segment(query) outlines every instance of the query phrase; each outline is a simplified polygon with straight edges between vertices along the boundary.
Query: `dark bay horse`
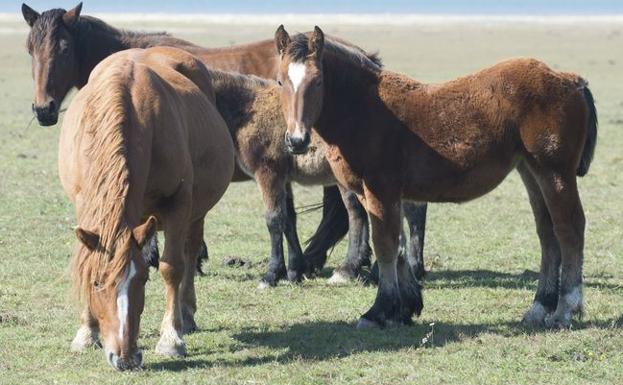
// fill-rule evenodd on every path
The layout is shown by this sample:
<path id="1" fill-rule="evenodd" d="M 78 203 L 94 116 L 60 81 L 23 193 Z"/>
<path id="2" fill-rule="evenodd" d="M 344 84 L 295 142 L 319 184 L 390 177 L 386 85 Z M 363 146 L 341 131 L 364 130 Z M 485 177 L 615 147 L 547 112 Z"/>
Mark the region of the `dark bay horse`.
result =
<path id="1" fill-rule="evenodd" d="M 33 60 L 33 75 L 35 83 L 33 110 L 42 126 L 56 124 L 60 106 L 67 93 L 74 87 L 81 88 L 85 85 L 93 68 L 102 60 L 113 53 L 130 48 L 144 48 L 156 46 L 173 46 L 191 52 L 211 67 L 274 79 L 277 72 L 278 61 L 272 39 L 244 45 L 207 49 L 163 33 L 143 33 L 119 30 L 93 17 L 81 15 L 81 4 L 70 10 L 54 9 L 39 13 L 26 5 L 22 4 L 22 13 L 31 30 L 26 44 Z M 336 186 L 325 186 L 324 191 L 323 220 L 304 253 L 301 248 L 296 231 L 296 217 L 290 185 L 286 190 L 286 217 L 272 211 L 267 216 L 272 245 L 268 272 L 264 276 L 263 281 L 273 285 L 286 274 L 282 242 L 284 234 L 287 241 L 289 254 L 287 274 L 291 280 L 298 281 L 306 273 L 322 269 L 327 257 L 327 251 L 349 231 L 349 245 L 345 262 L 336 272 L 336 278 L 351 278 L 358 274 L 362 266 L 369 263 L 370 249 L 368 245 L 367 216 L 353 193 L 343 189 L 338 193 Z M 423 246 L 426 205 L 407 205 L 405 210 L 411 236 L 408 251 L 409 257 L 417 262 L 419 276 L 424 275 Z M 238 167 L 233 181 L 248 180 L 248 175 Z M 279 218 L 278 226 L 274 226 L 274 218 Z M 155 241 L 151 249 L 156 250 Z"/>
<path id="2" fill-rule="evenodd" d="M 375 302 L 359 321 L 358 327 L 382 326 L 392 323 L 411 323 L 412 314 L 420 314 L 423 305 L 420 285 L 407 262 L 397 256 L 400 231 L 401 198 L 432 202 L 462 202 L 477 198 L 492 190 L 514 169 L 518 170 L 528 191 L 542 248 L 541 272 L 534 302 L 523 318 L 527 324 L 569 328 L 573 313 L 583 310 L 582 272 L 585 220 L 575 178 L 587 174 L 596 145 L 597 119 L 593 98 L 585 80 L 575 74 L 555 71 L 533 58 L 508 60 L 471 75 L 442 84 L 428 85 L 383 69 L 372 60 L 347 46 L 326 37 L 317 26 L 311 35 L 300 34 L 291 38 L 281 25 L 275 35 L 280 61 L 279 78 L 282 84 L 283 111 L 289 128 L 285 140 L 294 153 L 307 152 L 312 127 L 328 145 L 327 157 L 339 183 L 357 193 L 370 216 L 374 249 L 378 261 L 380 281 Z"/>
<path id="3" fill-rule="evenodd" d="M 214 93 L 206 67 L 196 58 L 184 51 L 169 47 L 127 50 L 110 56 L 95 67 L 87 85 L 80 90 L 69 106 L 61 132 L 59 150 L 59 172 L 63 188 L 76 206 L 78 246 L 73 259 L 73 275 L 75 286 L 86 301 L 87 307 L 82 316 L 82 324 L 71 346 L 77 351 L 95 342 L 100 333 L 108 362 L 119 371 L 141 366 L 142 356 L 137 347 L 137 341 L 148 273 L 148 265 L 142 250 L 156 231 L 158 221 L 167 241 L 158 266 L 166 286 L 166 305 L 157 352 L 165 355 L 180 356 L 186 354 L 182 334 L 195 329 L 196 298 L 194 288 L 194 260 L 203 239 L 204 217 L 225 192 L 234 171 L 234 148 L 226 124 L 216 109 Z"/>

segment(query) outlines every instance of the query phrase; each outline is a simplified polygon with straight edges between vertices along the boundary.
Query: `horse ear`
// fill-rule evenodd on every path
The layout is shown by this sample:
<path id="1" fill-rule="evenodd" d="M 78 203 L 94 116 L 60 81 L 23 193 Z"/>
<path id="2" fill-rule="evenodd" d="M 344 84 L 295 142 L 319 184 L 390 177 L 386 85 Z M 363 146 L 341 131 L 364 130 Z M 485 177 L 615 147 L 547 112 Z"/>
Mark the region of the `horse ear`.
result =
<path id="1" fill-rule="evenodd" d="M 30 27 L 32 27 L 38 18 L 39 18 L 40 14 L 30 7 L 24 3 L 23 3 L 21 8 L 23 16 L 25 20 Z"/>
<path id="2" fill-rule="evenodd" d="M 312 55 L 317 58 L 321 58 L 324 46 L 324 34 L 322 30 L 316 25 L 312 34 L 309 40 L 308 47 L 310 57 Z"/>
<path id="3" fill-rule="evenodd" d="M 63 21 L 65 25 L 72 28 L 79 19 L 82 6 L 82 2 L 80 2 L 77 6 L 70 10 L 66 12 L 63 16 Z"/>
<path id="4" fill-rule="evenodd" d="M 77 237 L 89 250 L 93 251 L 98 247 L 100 238 L 98 234 L 78 227 L 75 231 Z"/>
<path id="5" fill-rule="evenodd" d="M 275 42 L 277 50 L 280 55 L 284 53 L 288 45 L 290 44 L 291 40 L 289 35 L 285 29 L 283 25 L 280 25 L 276 31 L 275 34 Z"/>
<path id="6" fill-rule="evenodd" d="M 146 242 L 151 239 L 157 230 L 157 221 L 154 216 L 150 216 L 144 224 L 138 226 L 132 230 L 132 235 L 135 240 L 140 248 L 142 249 Z"/>

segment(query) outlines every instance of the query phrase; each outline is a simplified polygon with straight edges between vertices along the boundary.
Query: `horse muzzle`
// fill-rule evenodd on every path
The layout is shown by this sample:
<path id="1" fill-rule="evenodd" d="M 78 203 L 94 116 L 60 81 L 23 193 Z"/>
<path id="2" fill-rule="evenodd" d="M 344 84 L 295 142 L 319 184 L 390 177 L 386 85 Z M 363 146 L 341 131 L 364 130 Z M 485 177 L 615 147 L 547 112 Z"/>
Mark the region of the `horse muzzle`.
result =
<path id="1" fill-rule="evenodd" d="M 123 371 L 137 369 L 142 365 L 142 361 L 143 357 L 142 352 L 139 350 L 133 354 L 129 357 L 121 357 L 116 354 L 112 352 L 107 352 L 106 356 L 109 364 L 116 370 Z"/>
<path id="2" fill-rule="evenodd" d="M 302 136 L 295 135 L 291 135 L 288 133 L 286 133 L 285 138 L 285 144 L 287 149 L 289 153 L 297 155 L 306 153 L 308 151 L 310 142 L 311 140 L 309 132 L 305 132 Z"/>
<path id="3" fill-rule="evenodd" d="M 32 110 L 41 126 L 50 126 L 56 124 L 58 120 L 58 116 L 59 112 L 57 103 L 53 100 L 49 100 L 49 101 L 42 104 L 32 104 Z"/>

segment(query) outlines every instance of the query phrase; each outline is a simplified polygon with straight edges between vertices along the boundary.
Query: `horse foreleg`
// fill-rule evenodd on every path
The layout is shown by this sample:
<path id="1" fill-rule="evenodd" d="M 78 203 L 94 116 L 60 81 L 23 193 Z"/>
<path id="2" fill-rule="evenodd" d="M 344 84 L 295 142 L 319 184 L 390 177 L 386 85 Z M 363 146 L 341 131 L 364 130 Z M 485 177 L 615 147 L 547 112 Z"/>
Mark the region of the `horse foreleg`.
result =
<path id="1" fill-rule="evenodd" d="M 296 218 L 296 214 L 293 199 L 291 184 L 287 182 L 286 187 L 286 224 L 284 232 L 288 246 L 288 264 L 287 273 L 288 279 L 292 282 L 299 282 L 307 272 L 307 264 L 302 250 L 297 232 Z"/>
<path id="2" fill-rule="evenodd" d="M 91 347 L 101 347 L 101 344 L 99 340 L 99 329 L 97 321 L 92 315 L 87 306 L 81 314 L 80 319 L 81 324 L 71 344 L 71 350 L 74 352 L 78 352 L 82 353 Z"/>
<path id="3" fill-rule="evenodd" d="M 271 252 L 269 261 L 268 270 L 259 283 L 258 288 L 263 288 L 276 286 L 278 280 L 286 276 L 286 270 L 283 249 L 283 234 L 286 228 L 287 216 L 287 210 L 285 182 L 276 177 L 269 169 L 269 171 L 257 173 L 255 178 L 261 191 L 265 207 L 265 215 L 266 223 L 271 239 Z"/>
<path id="4" fill-rule="evenodd" d="M 374 251 L 377 259 L 379 272 L 379 281 L 376 298 L 372 307 L 361 317 L 357 326 L 358 328 L 377 327 L 382 327 L 403 323 L 401 292 L 399 284 L 397 265 L 397 260 L 401 227 L 401 205 L 398 193 L 393 199 L 381 198 L 366 188 L 365 193 L 366 209 L 370 218 Z"/>

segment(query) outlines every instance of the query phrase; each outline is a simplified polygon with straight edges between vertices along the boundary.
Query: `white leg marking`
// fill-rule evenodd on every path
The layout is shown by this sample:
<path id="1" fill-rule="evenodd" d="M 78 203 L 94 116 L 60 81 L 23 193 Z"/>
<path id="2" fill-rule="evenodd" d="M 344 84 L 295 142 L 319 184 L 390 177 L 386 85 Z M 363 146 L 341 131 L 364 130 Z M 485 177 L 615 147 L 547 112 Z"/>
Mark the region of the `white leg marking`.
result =
<path id="1" fill-rule="evenodd" d="M 292 84 L 294 92 L 295 94 L 306 74 L 306 67 L 304 63 L 290 63 L 288 67 L 288 75 Z"/>
<path id="2" fill-rule="evenodd" d="M 119 338 L 123 340 L 123 337 L 128 315 L 128 305 L 129 307 L 128 293 L 131 281 L 136 274 L 136 270 L 135 265 L 133 261 L 131 261 L 126 278 L 117 294 L 117 307 L 119 323 Z"/>
<path id="3" fill-rule="evenodd" d="M 581 288 L 580 286 L 576 286 L 572 291 L 564 296 L 564 300 L 569 307 L 570 311 L 574 311 L 582 306 L 582 293 Z"/>

